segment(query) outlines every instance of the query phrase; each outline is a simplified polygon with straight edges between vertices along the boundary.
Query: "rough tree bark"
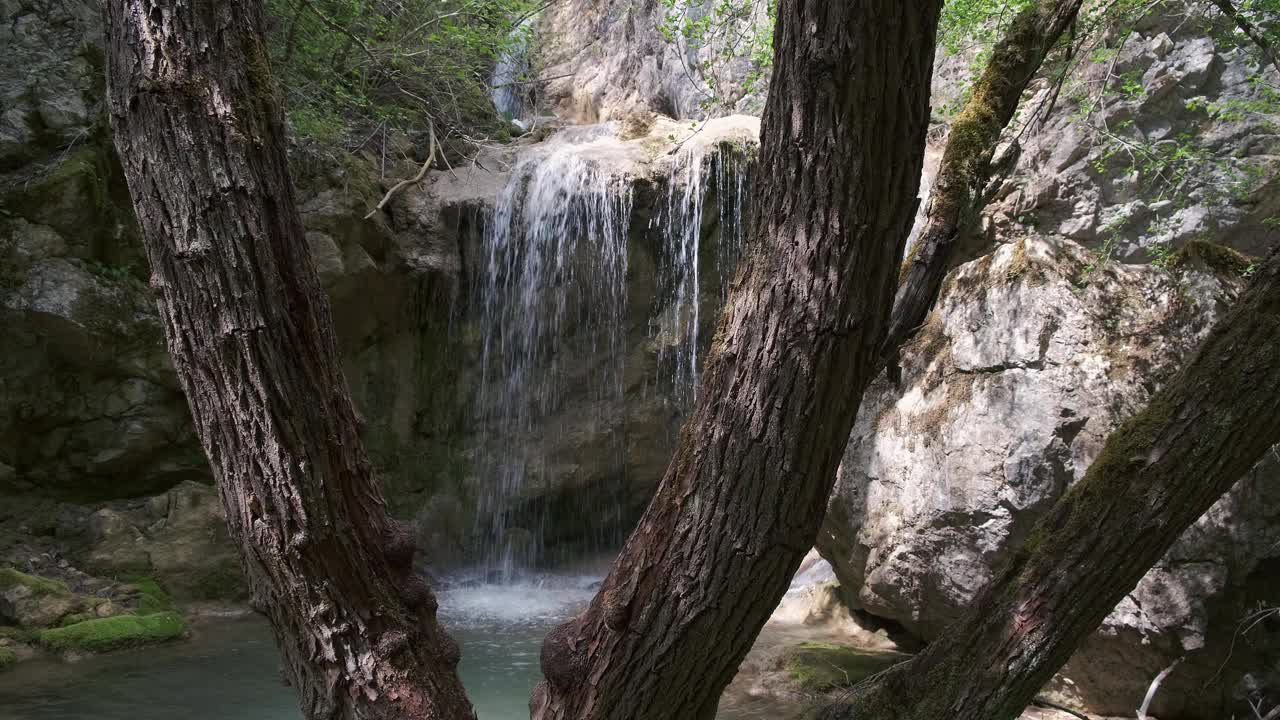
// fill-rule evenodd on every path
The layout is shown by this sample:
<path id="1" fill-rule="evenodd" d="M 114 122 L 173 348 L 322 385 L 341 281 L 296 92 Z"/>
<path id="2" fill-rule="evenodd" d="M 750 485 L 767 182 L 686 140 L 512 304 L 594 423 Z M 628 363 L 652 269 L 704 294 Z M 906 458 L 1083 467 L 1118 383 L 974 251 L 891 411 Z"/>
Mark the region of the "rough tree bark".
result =
<path id="1" fill-rule="evenodd" d="M 783 0 L 778 10 L 774 72 L 763 120 L 758 181 L 753 201 L 749 253 L 735 283 L 702 377 L 699 398 L 682 432 L 671 464 L 654 497 L 593 602 L 581 615 L 550 633 L 541 652 L 545 681 L 535 690 L 530 709 L 537 720 L 705 720 L 713 717 L 720 695 L 786 588 L 791 575 L 812 543 L 863 391 L 876 371 L 903 243 L 911 225 L 929 115 L 928 98 L 939 1 L 863 0 L 827 3 Z"/>
<path id="2" fill-rule="evenodd" d="M 110 0 L 109 99 L 115 138 L 143 233 L 168 346 L 217 481 L 228 522 L 256 602 L 270 617 L 290 679 L 308 719 L 473 718 L 455 671 L 459 649 L 435 622 L 435 597 L 412 569 L 413 541 L 387 514 L 357 432 L 357 423 L 338 357 L 330 311 L 310 259 L 287 168 L 281 114 L 275 100 L 262 33 L 261 3 L 249 0 Z"/>
<path id="3" fill-rule="evenodd" d="M 853 689 L 849 702 L 825 710 L 824 717 L 863 720 L 1003 720 L 1017 717 L 1041 687 L 1177 539 L 1202 514 L 1280 440 L 1280 253 L 1277 249 L 1258 272 L 1249 289 L 1213 331 L 1187 367 L 1154 397 L 1150 405 L 1115 432 L 1086 474 L 1036 526 L 1025 543 L 967 613 L 918 656 Z"/>
<path id="4" fill-rule="evenodd" d="M 1002 133 L 1016 113 L 1021 96 L 1044 62 L 1045 57 L 1075 20 L 1084 0 L 1037 0 L 1016 15 L 995 47 L 982 75 L 975 81 L 970 98 L 952 123 L 927 208 L 925 224 L 904 266 L 882 352 L 890 366 L 896 366 L 897 349 L 924 322 L 949 268 L 964 258 L 958 244 L 971 220 L 981 211 L 980 199 L 991 174 L 991 162 Z"/>

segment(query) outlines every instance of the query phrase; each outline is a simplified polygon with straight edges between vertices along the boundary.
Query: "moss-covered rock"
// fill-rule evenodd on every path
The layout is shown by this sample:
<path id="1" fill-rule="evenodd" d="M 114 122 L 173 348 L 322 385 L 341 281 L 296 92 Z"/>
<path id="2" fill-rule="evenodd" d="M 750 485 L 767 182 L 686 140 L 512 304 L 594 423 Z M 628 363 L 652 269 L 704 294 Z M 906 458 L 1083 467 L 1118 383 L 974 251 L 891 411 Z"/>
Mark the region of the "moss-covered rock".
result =
<path id="1" fill-rule="evenodd" d="M 146 615 L 121 615 L 116 617 L 93 619 L 60 628 L 42 630 L 37 635 L 38 643 L 53 652 L 64 653 L 103 652 L 162 643 L 178 639 L 187 633 L 187 625 L 182 616 L 174 612 L 163 612 Z"/>
<path id="2" fill-rule="evenodd" d="M 13 568 L 0 568 L 0 592 L 15 588 L 22 587 L 41 594 L 56 594 L 67 595 L 71 593 L 63 582 L 21 572 Z"/>
<path id="3" fill-rule="evenodd" d="M 801 688 L 810 692 L 824 692 L 838 688 L 852 686 L 863 679 L 909 658 L 906 654 L 891 651 L 862 649 L 825 642 L 805 641 L 787 651 L 785 666 L 791 677 L 800 684 Z"/>
<path id="4" fill-rule="evenodd" d="M 17 655 L 14 650 L 6 646 L 0 646 L 0 672 L 8 668 L 17 662 Z"/>
<path id="5" fill-rule="evenodd" d="M 84 600 L 68 590 L 65 584 L 54 580 L 24 573 L 12 568 L 0 568 L 0 620 L 23 627 L 46 627 L 56 625 L 66 616 L 82 611 L 85 607 Z"/>

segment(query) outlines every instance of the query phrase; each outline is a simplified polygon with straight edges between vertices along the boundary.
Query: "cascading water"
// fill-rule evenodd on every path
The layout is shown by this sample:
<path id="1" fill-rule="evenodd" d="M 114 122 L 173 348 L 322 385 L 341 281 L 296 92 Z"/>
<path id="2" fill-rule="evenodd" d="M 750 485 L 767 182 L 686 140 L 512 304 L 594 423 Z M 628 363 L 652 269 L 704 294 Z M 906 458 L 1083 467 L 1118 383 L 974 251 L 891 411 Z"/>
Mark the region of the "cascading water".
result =
<path id="1" fill-rule="evenodd" d="M 497 60 L 491 84 L 491 97 L 498 114 L 523 126 L 525 115 L 529 109 L 528 104 L 527 82 L 531 69 L 528 53 L 528 37 L 532 30 L 535 18 L 531 17 L 526 19 L 514 28 L 509 38 L 510 44 Z"/>
<path id="2" fill-rule="evenodd" d="M 545 435 L 586 419 L 590 427 L 607 428 L 609 417 L 619 414 L 622 401 L 623 321 L 626 300 L 627 234 L 631 219 L 632 190 L 625 178 L 611 176 L 592 158 L 594 149 L 613 138 L 612 127 L 604 125 L 566 129 L 519 159 L 486 224 L 484 264 L 479 282 L 483 344 L 479 406 L 488 437 L 481 465 L 483 481 L 478 506 L 481 527 L 487 527 L 480 552 L 488 571 L 499 571 L 504 579 L 540 557 L 543 517 L 523 511 L 528 490 L 549 485 L 557 472 L 553 460 L 544 455 Z M 579 405 L 594 417 L 561 417 L 567 389 L 573 392 Z M 516 512 L 524 512 L 519 525 L 512 523 Z M 612 453 L 621 462 L 621 447 Z"/>
<path id="3" fill-rule="evenodd" d="M 661 233 L 663 251 L 658 275 L 659 307 L 653 326 L 659 357 L 660 386 L 682 413 L 695 399 L 701 344 L 706 338 L 700 338 L 704 301 L 713 300 L 712 310 L 717 311 L 727 297 L 729 281 L 738 261 L 744 241 L 743 208 L 748 188 L 745 156 L 741 151 L 716 145 L 694 145 L 675 154 L 663 206 L 651 224 Z M 705 205 L 709 197 L 718 211 L 708 215 Z M 711 298 L 706 297 L 705 288 L 710 285 L 717 289 Z M 714 276 L 703 277 L 708 269 Z"/>

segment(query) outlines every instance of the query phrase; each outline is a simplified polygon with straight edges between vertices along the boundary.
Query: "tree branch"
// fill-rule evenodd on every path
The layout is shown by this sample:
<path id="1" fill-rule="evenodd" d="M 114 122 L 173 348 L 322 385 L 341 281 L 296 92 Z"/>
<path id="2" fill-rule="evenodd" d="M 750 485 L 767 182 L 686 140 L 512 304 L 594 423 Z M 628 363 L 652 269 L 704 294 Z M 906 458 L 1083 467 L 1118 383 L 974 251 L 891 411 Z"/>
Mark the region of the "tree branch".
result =
<path id="1" fill-rule="evenodd" d="M 1277 57 L 1269 41 L 1254 24 L 1237 9 L 1230 0 L 1210 0 L 1213 4 L 1219 8 L 1221 12 L 1234 22 L 1239 29 L 1258 47 L 1264 56 L 1276 69 L 1280 72 L 1280 61 Z"/>
<path id="2" fill-rule="evenodd" d="M 1137 712 L 1137 720 L 1149 720 L 1147 713 L 1153 700 L 1159 688 L 1162 683 L 1184 659 L 1180 657 L 1156 676 L 1151 683 Z"/>
<path id="3" fill-rule="evenodd" d="M 416 175 L 411 178 L 400 181 L 390 188 L 380 201 L 364 218 L 366 220 L 371 218 L 386 205 L 395 194 L 405 187 L 420 182 L 426 174 L 433 162 L 438 146 L 434 125 L 429 119 L 428 123 L 429 137 L 426 159 Z"/>

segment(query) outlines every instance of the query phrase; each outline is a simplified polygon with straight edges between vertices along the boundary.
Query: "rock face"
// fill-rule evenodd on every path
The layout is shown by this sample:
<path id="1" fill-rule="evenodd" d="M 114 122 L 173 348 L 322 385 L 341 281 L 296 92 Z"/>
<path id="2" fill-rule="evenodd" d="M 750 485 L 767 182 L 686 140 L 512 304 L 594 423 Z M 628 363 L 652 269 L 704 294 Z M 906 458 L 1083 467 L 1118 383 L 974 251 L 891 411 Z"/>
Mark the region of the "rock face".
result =
<path id="1" fill-rule="evenodd" d="M 1280 211 L 1280 133 L 1268 111 L 1268 88 L 1280 81 L 1280 72 L 1266 63 L 1259 63 L 1250 47 L 1232 48 L 1230 26 L 1193 17 L 1167 16 L 1158 10 L 1140 20 L 1132 33 L 1114 36 L 1074 73 L 1046 120 L 1029 120 L 1019 161 L 990 210 L 987 228 L 991 240 L 1006 238 L 1030 227 L 1041 233 L 1066 237 L 1128 262 L 1151 262 L 1193 239 L 1209 239 L 1253 255 L 1263 255 L 1276 238 L 1265 220 Z M 1044 108 L 1055 91 L 1044 83 L 1026 107 Z"/>
<path id="2" fill-rule="evenodd" d="M 1188 260 L 1171 273 L 1147 266 L 1104 264 L 1073 242 L 1029 236 L 959 268 L 949 280 L 938 307 L 904 352 L 902 387 L 879 383 L 867 394 L 844 458 L 819 545 L 857 605 L 928 640 L 961 615 L 998 566 L 1051 504 L 1082 476 L 1112 429 L 1144 404 L 1161 381 L 1184 360 L 1238 289 L 1241 280 Z M 1131 712 L 1152 677 L 1180 655 L 1188 656 L 1166 683 L 1152 712 L 1160 717 L 1211 718 L 1252 683 L 1272 684 L 1280 639 L 1272 629 L 1256 628 L 1246 645 L 1238 644 L 1221 679 L 1206 692 L 1199 688 L 1223 665 L 1234 627 L 1256 602 L 1280 600 L 1264 580 L 1280 556 L 1280 497 L 1274 481 L 1280 467 L 1269 458 L 1199 521 L 1125 600 L 1064 670 L 1058 688 L 1071 699 L 1103 715 Z"/>
<path id="3" fill-rule="evenodd" d="M 11 63 L 32 70 L 0 79 L 0 263 L 0 331 L 7 340 L 0 358 L 0 493 L 94 502 L 151 495 L 189 480 L 208 482 L 209 472 L 191 426 L 187 404 L 171 369 L 147 285 L 147 271 L 130 203 L 111 145 L 102 103 L 102 15 L 96 2 L 5 3 L 2 35 Z M 457 363 L 442 353 L 453 299 L 461 286 L 460 253 L 449 237 L 425 231 L 414 214 L 401 208 L 368 221 L 361 219 L 382 193 L 372 164 L 359 157 L 337 162 L 323 149 L 302 144 L 292 149 L 292 166 L 314 259 L 331 299 L 348 381 L 365 417 L 367 443 L 393 495 L 413 499 L 456 468 L 445 459 L 456 444 L 454 398 L 433 388 L 453 386 Z M 393 162 L 388 173 L 405 171 Z"/>
<path id="4" fill-rule="evenodd" d="M 671 34 L 675 42 L 668 42 L 663 30 L 669 17 L 696 20 L 712 12 L 713 3 L 668 3 L 657 0 L 572 1 L 548 5 L 539 21 L 539 54 L 535 62 L 536 77 L 546 78 L 536 102 L 564 120 L 588 123 L 622 119 L 636 112 L 654 112 L 677 119 L 702 118 L 714 84 L 718 100 L 739 112 L 758 113 L 763 108 L 763 81 L 749 92 L 745 82 L 753 68 L 747 57 L 725 58 L 721 53 L 726 49 L 711 39 L 707 45 L 692 46 L 675 27 Z M 763 13 L 737 24 L 745 35 L 748 24 L 768 22 Z M 710 83 L 704 76 L 704 71 L 714 76 Z"/>
<path id="5" fill-rule="evenodd" d="M 101 46 L 95 39 L 101 25 L 101 8 L 94 2 L 47 0 L 4 0 L 0 5 L 0 47 L 4 47 L 11 68 L 0 79 L 0 172 L 5 172 L 41 157 L 49 148 L 60 148 L 89 132 L 96 119 L 102 97 L 103 64 Z"/>

